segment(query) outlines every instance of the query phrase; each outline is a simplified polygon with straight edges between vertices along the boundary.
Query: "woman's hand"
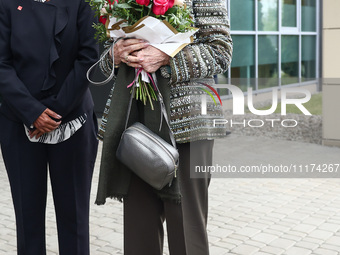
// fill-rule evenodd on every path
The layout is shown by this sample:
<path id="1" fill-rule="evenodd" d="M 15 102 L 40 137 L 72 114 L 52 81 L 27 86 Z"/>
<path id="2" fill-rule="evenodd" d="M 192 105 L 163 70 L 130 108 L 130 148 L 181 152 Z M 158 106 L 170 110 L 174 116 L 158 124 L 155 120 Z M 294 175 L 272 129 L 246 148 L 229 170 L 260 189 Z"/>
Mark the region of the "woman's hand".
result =
<path id="1" fill-rule="evenodd" d="M 161 66 L 170 64 L 170 56 L 158 49 L 152 46 L 149 46 L 139 51 L 134 52 L 133 54 L 137 59 L 141 60 L 139 63 L 146 72 L 152 73 L 157 71 Z"/>
<path id="2" fill-rule="evenodd" d="M 35 135 L 37 139 L 45 133 L 50 132 L 56 129 L 61 123 L 60 119 L 62 118 L 61 116 L 51 110 L 47 108 L 37 119 L 33 124 L 36 129 L 35 130 L 30 132 L 30 136 L 32 139 Z"/>
<path id="3" fill-rule="evenodd" d="M 132 67 L 139 68 L 141 68 L 141 64 L 142 59 L 141 59 L 135 55 L 136 54 L 132 55 L 131 54 L 137 51 L 139 51 L 149 46 L 149 43 L 143 40 L 137 39 L 120 39 L 114 46 L 114 65 L 118 65 L 122 62 L 123 62 Z M 110 54 L 111 56 L 111 52 L 110 50 Z"/>

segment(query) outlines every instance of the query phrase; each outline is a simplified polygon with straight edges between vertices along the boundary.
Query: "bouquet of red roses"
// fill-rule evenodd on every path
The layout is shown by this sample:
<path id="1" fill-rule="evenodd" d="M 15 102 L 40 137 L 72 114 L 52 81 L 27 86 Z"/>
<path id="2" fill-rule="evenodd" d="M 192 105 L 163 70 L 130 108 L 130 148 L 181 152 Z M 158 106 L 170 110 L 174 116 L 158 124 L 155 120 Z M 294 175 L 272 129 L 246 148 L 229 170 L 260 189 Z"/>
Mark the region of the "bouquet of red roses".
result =
<path id="1" fill-rule="evenodd" d="M 99 23 L 94 25 L 96 32 L 96 38 L 101 42 L 105 41 L 113 36 L 108 33 L 113 24 L 109 27 L 110 19 L 114 18 L 117 22 L 121 23 L 125 22 L 123 26 L 131 26 L 138 22 L 141 18 L 148 17 L 154 17 L 160 20 L 168 22 L 177 32 L 184 33 L 190 31 L 194 31 L 193 21 L 189 11 L 181 0 L 104 0 L 87 0 L 96 13 L 99 17 Z"/>
<path id="2" fill-rule="evenodd" d="M 118 0 L 91 0 L 87 0 L 96 13 L 99 17 L 99 23 L 92 25 L 96 30 L 96 37 L 98 41 L 103 42 L 109 39 L 117 40 L 119 38 L 134 38 L 146 40 L 152 45 L 172 57 L 176 55 L 183 47 L 192 42 L 192 36 L 197 30 L 193 25 L 193 21 L 189 11 L 181 0 Z M 156 101 L 156 95 L 154 91 L 152 76 L 139 68 L 136 72 L 136 78 L 132 83 L 136 88 L 136 92 L 135 97 L 143 101 L 144 105 L 148 99 L 152 107 L 152 99 Z"/>

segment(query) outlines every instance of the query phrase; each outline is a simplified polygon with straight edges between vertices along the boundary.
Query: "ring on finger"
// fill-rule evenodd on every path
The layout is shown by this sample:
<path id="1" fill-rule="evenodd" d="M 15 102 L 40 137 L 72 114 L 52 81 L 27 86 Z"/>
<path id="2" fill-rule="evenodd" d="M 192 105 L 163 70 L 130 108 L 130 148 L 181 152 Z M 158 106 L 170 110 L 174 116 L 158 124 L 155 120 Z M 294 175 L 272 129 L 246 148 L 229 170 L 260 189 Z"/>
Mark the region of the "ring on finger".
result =
<path id="1" fill-rule="evenodd" d="M 129 56 L 129 55 L 126 55 L 125 58 L 125 62 L 126 60 L 128 64 L 129 62 L 128 60 Z"/>

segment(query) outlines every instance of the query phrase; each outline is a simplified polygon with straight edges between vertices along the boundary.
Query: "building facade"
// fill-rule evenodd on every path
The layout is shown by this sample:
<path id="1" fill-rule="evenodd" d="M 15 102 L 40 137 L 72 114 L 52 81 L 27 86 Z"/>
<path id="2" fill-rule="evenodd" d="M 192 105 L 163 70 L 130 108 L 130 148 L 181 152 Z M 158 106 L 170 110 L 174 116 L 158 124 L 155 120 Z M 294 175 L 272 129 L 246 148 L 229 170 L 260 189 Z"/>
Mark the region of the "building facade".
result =
<path id="1" fill-rule="evenodd" d="M 265 91 L 272 87 L 291 86 L 299 86 L 309 84 L 316 84 L 320 75 L 320 43 L 321 39 L 320 32 L 320 10 L 321 8 L 319 0 L 226 0 L 226 3 L 230 18 L 231 32 L 234 44 L 234 48 L 233 59 L 230 70 L 223 76 L 219 76 L 218 83 L 229 83 L 240 86 L 242 90 L 246 91 L 248 87 L 252 87 L 253 91 Z"/>
<path id="2" fill-rule="evenodd" d="M 340 108 L 340 101 L 338 97 L 340 93 L 339 63 L 340 55 L 340 48 L 338 44 L 340 37 L 340 19 L 337 11 L 340 7 L 340 1 L 334 0 L 226 0 L 226 6 L 229 13 L 232 37 L 234 42 L 234 49 L 232 65 L 226 74 L 218 76 L 218 83 L 225 83 L 237 85 L 245 92 L 250 86 L 259 98 L 273 87 L 292 86 L 304 86 L 313 92 L 323 90 L 323 99 L 322 113 L 323 119 L 323 145 L 340 146 L 340 116 L 338 112 Z M 228 90 L 225 94 L 231 93 Z"/>
<path id="3" fill-rule="evenodd" d="M 322 69 L 323 77 L 322 81 L 323 99 L 323 145 L 336 146 L 340 147 L 340 102 L 339 98 L 340 94 L 340 83 L 339 72 L 340 66 L 339 62 L 340 56 L 340 49 L 339 45 L 340 37 L 340 20 L 338 11 L 340 8 L 340 1 L 336 0 L 323 0 L 323 24 L 322 65 Z"/>

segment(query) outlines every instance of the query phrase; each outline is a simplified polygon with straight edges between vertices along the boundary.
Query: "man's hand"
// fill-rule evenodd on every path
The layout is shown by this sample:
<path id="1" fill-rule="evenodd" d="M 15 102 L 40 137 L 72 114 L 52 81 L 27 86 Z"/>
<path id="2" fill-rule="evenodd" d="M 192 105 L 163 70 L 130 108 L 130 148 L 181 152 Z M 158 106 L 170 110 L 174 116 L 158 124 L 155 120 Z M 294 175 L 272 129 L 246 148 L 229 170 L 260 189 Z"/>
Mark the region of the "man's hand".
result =
<path id="1" fill-rule="evenodd" d="M 35 130 L 30 132 L 30 136 L 32 139 L 35 135 L 37 139 L 45 133 L 50 132 L 54 130 L 59 126 L 61 122 L 60 120 L 62 117 L 56 113 L 51 110 L 47 108 L 37 119 L 33 124 L 36 129 Z"/>

